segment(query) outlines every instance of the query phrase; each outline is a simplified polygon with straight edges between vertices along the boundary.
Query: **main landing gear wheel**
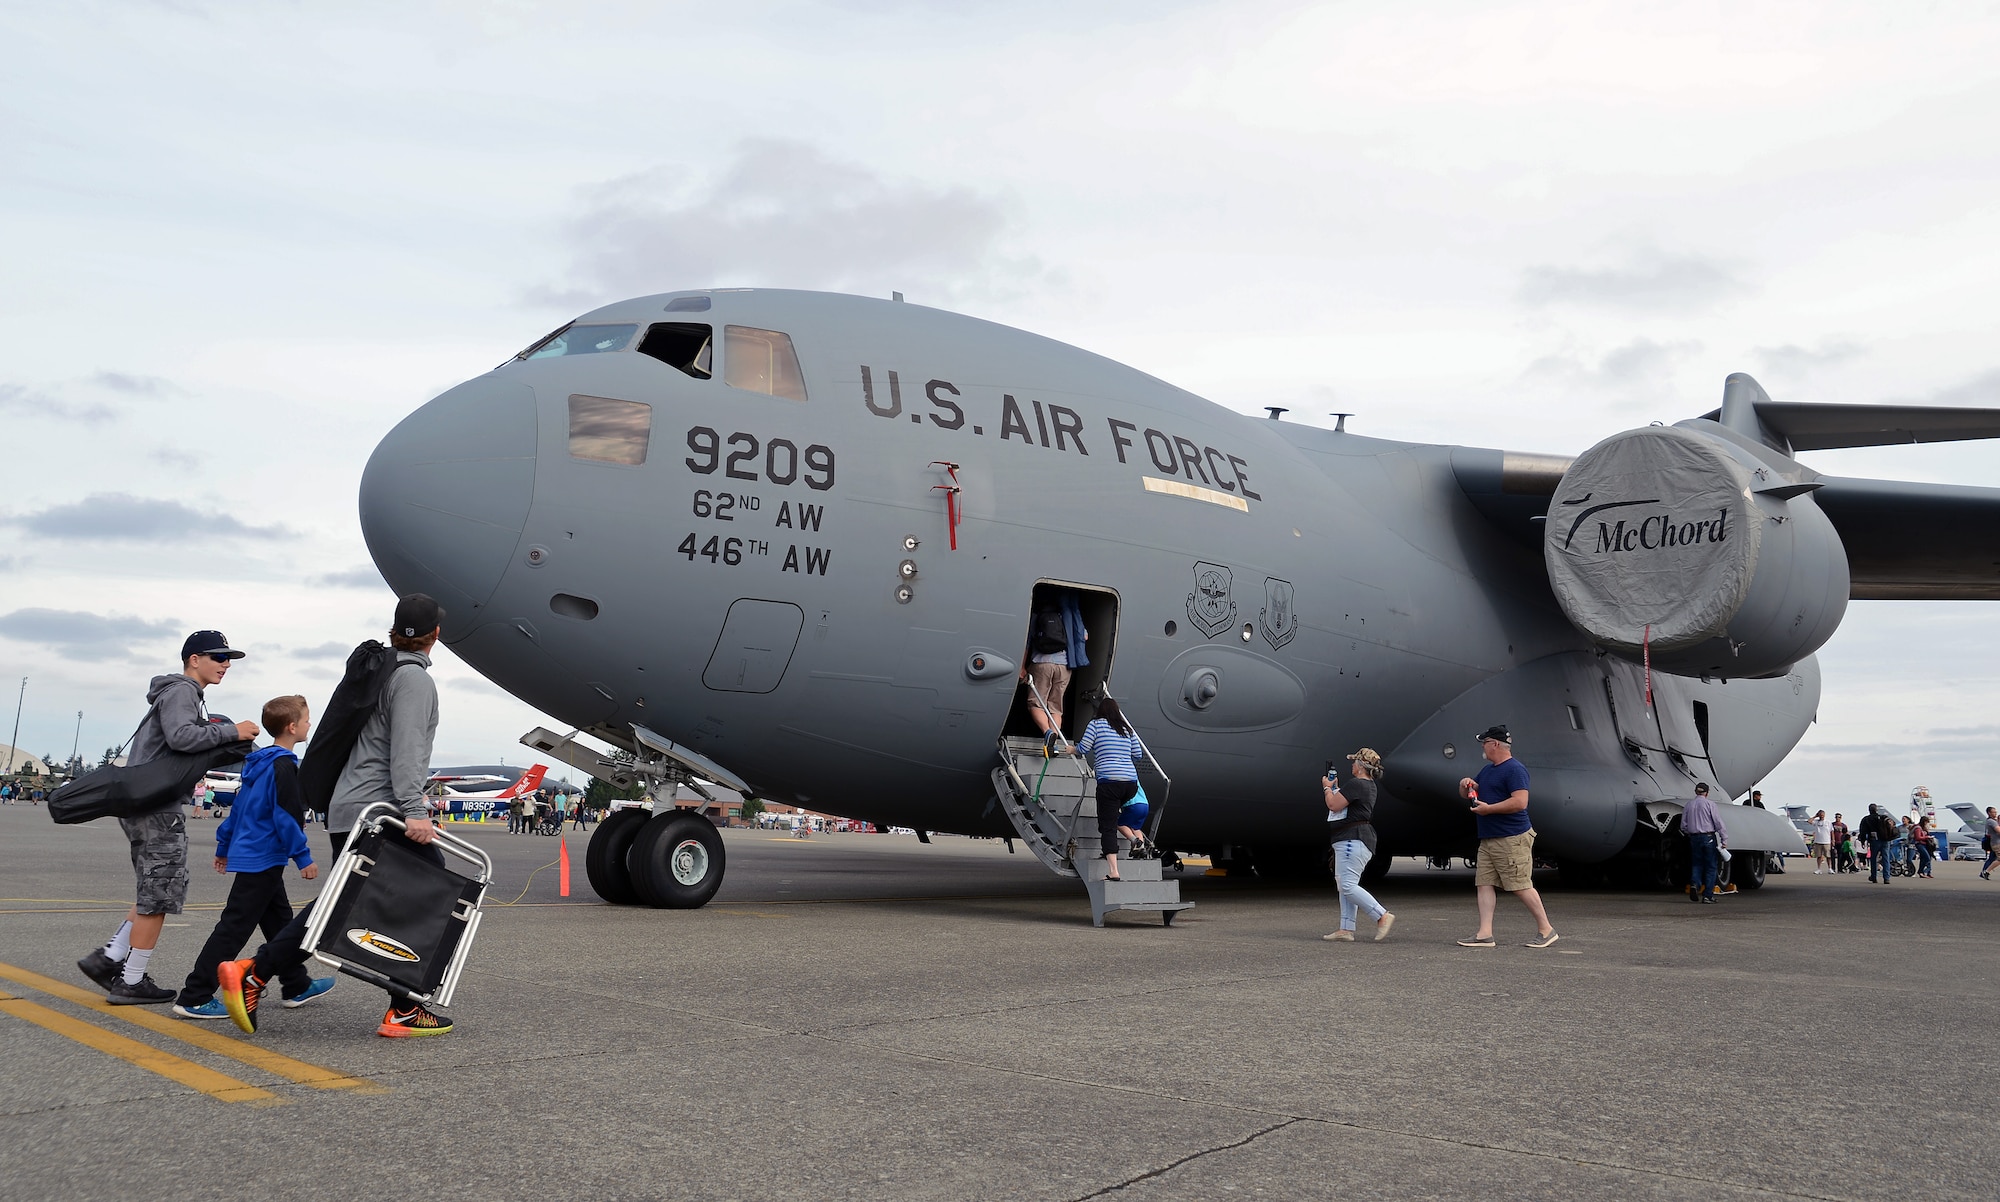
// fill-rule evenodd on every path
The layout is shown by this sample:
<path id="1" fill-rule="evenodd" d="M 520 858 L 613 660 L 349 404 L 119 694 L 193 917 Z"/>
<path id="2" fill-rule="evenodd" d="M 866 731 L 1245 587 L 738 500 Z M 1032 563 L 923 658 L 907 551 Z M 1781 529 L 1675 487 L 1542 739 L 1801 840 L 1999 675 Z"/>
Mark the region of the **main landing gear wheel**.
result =
<path id="1" fill-rule="evenodd" d="M 1359 882 L 1364 889 L 1373 889 L 1388 873 L 1392 866 L 1392 857 L 1387 854 L 1378 854 L 1371 857 L 1360 873 Z"/>
<path id="2" fill-rule="evenodd" d="M 640 901 L 656 908 L 691 909 L 707 904 L 719 887 L 725 872 L 725 853 L 720 833 L 710 821 L 696 813 L 679 811 L 656 815 L 639 830 L 626 859 Z"/>
<path id="3" fill-rule="evenodd" d="M 634 905 L 641 901 L 627 866 L 628 854 L 635 837 L 653 816 L 643 809 L 628 808 L 612 814 L 601 822 L 591 838 L 585 854 L 586 875 L 593 890 L 606 902 L 619 905 Z"/>
<path id="4" fill-rule="evenodd" d="M 1766 883 L 1767 853 L 1760 851 L 1734 853 L 1729 863 L 1731 878 L 1740 890 L 1759 890 Z"/>

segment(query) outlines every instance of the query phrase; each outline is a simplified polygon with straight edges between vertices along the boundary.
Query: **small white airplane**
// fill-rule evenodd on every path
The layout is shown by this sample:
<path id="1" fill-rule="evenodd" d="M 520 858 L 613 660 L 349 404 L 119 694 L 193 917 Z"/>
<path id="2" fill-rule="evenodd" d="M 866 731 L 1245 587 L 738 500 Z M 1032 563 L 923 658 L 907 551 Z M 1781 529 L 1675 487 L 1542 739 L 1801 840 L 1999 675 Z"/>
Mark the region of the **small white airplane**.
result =
<path id="1" fill-rule="evenodd" d="M 498 774 L 432 775 L 427 781 L 427 792 L 442 785 L 442 799 L 449 801 L 479 801 L 490 802 L 505 801 L 534 792 L 540 785 L 547 770 L 547 765 L 536 764 L 514 781 Z"/>

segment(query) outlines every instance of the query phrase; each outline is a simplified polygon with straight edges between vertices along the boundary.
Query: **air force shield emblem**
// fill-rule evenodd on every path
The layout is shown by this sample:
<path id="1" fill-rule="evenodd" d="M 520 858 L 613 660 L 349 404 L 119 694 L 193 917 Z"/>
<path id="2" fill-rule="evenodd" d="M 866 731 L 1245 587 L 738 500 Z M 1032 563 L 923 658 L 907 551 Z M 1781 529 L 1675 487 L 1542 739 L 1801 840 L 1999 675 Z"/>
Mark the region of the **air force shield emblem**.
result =
<path id="1" fill-rule="evenodd" d="M 1295 636 L 1298 624 L 1294 606 L 1294 590 L 1291 582 L 1267 577 L 1266 582 L 1266 604 L 1260 615 L 1260 627 L 1264 638 L 1273 649 L 1283 648 Z"/>
<path id="2" fill-rule="evenodd" d="M 1236 613 L 1236 606 L 1230 595 L 1232 584 L 1231 570 L 1226 567 L 1204 561 L 1194 564 L 1195 586 L 1187 600 L 1187 612 L 1191 622 L 1207 637 L 1212 638 L 1232 624 Z"/>

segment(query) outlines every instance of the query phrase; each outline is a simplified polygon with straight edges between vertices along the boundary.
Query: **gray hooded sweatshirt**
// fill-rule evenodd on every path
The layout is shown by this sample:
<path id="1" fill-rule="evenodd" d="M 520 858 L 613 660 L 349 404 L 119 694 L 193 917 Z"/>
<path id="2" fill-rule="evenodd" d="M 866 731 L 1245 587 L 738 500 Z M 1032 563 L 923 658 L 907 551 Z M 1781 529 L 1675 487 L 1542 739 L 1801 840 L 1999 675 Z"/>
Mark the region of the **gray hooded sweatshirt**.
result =
<path id="1" fill-rule="evenodd" d="M 363 808 L 377 802 L 397 803 L 405 818 L 429 818 L 429 806 L 424 792 L 439 715 L 437 687 L 427 670 L 431 659 L 416 652 L 397 651 L 397 666 L 383 692 L 380 704 L 363 726 L 341 772 L 328 805 L 328 831 L 337 834 L 352 831 Z"/>
<path id="2" fill-rule="evenodd" d="M 196 752 L 239 741 L 235 725 L 209 723 L 202 687 L 184 673 L 153 677 L 147 695 L 150 709 L 127 746 L 126 765 L 135 766 L 150 762 L 169 752 Z"/>

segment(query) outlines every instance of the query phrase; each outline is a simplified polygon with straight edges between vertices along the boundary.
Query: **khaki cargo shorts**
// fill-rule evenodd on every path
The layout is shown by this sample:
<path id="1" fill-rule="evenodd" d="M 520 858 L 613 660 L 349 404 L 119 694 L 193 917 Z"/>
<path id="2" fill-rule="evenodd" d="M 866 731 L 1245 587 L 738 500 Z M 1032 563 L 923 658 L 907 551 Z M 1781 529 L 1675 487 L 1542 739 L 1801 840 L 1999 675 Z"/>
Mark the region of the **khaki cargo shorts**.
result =
<path id="1" fill-rule="evenodd" d="M 182 913 L 189 882 L 187 862 L 188 839 L 183 808 L 179 804 L 119 820 L 129 840 L 137 888 L 135 907 L 143 915 Z"/>
<path id="2" fill-rule="evenodd" d="M 1509 892 L 1515 892 L 1532 887 L 1534 830 L 1517 835 L 1480 841 L 1476 862 L 1475 886 L 1491 885 Z"/>
<path id="3" fill-rule="evenodd" d="M 1029 676 L 1036 692 L 1029 695 L 1029 708 L 1043 708 L 1036 699 L 1036 694 L 1045 699 L 1052 725 L 1059 725 L 1063 716 L 1065 695 L 1071 679 L 1072 671 L 1065 663 L 1045 663 L 1037 662 L 1029 664 Z"/>

